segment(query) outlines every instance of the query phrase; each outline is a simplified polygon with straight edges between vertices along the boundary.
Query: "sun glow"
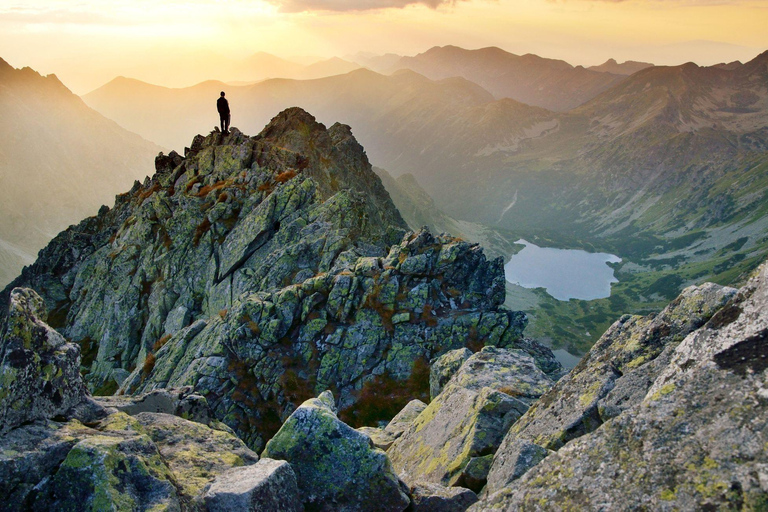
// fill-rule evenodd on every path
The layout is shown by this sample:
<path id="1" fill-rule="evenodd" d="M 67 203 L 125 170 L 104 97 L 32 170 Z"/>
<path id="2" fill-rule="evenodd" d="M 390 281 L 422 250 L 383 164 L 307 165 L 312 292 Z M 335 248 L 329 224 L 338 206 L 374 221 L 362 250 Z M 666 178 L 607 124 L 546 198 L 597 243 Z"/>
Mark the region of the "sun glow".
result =
<path id="1" fill-rule="evenodd" d="M 469 48 L 497 46 L 514 53 L 533 53 L 584 65 L 598 64 L 608 58 L 642 60 L 666 65 L 692 61 L 703 64 L 750 58 L 768 47 L 768 33 L 764 29 L 768 8 L 765 1 L 653 0 L 602 1 L 578 0 L 467 0 L 447 4 L 439 0 L 367 0 L 363 2 L 348 0 L 110 0 L 4 0 L 0 5 L 0 56 L 15 66 L 30 66 L 44 73 L 55 73 L 77 93 L 87 92 L 120 74 L 170 86 L 184 86 L 209 78 L 228 79 L 218 67 L 224 61 L 235 63 L 261 50 L 284 58 L 313 56 L 316 60 L 333 56 L 350 56 L 360 52 L 414 54 L 436 45 L 452 44 Z M 362 5 L 397 7 L 359 10 Z"/>

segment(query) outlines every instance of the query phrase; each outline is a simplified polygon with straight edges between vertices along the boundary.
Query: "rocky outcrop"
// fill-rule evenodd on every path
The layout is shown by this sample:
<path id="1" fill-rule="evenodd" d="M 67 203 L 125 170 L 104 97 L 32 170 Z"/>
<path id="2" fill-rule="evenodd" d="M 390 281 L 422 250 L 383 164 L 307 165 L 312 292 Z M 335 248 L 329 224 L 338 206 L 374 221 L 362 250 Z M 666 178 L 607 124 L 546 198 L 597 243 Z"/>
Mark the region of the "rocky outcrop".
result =
<path id="1" fill-rule="evenodd" d="M 69 409 L 84 400 L 86 393 L 80 375 L 80 352 L 77 346 L 69 343 L 57 332 L 46 324 L 47 314 L 42 298 L 31 289 L 16 288 L 12 290 L 5 328 L 0 341 L 0 434 L 23 423 L 63 414 Z"/>
<path id="2" fill-rule="evenodd" d="M 465 346 L 511 346 L 521 337 L 526 315 L 503 310 L 504 282 L 502 260 L 487 261 L 480 247 L 448 236 L 435 236 L 426 231 L 406 234 L 405 225 L 347 126 L 337 124 L 327 129 L 303 110 L 294 107 L 278 115 L 258 136 L 248 137 L 233 128 L 229 135 L 197 136 L 183 156 L 173 153 L 156 158 L 156 173 L 117 198 L 115 206 L 59 235 L 15 283 L 33 285 L 50 306 L 52 325 L 81 347 L 86 383 L 95 394 L 138 394 L 161 388 L 189 388 L 206 399 L 216 418 L 225 422 L 251 447 L 259 450 L 301 402 L 329 388 L 338 394 L 341 418 L 357 427 L 391 419 L 412 398 L 428 399 L 428 361 L 449 350 Z"/>
<path id="3" fill-rule="evenodd" d="M 0 436 L 0 492 L 6 498 L 2 510 L 196 510 L 200 508 L 202 494 L 216 475 L 235 466 L 255 463 L 259 458 L 223 424 L 213 419 L 205 399 L 182 390 L 166 390 L 131 399 L 117 399 L 101 402 L 88 396 L 80 374 L 79 349 L 45 324 L 43 300 L 31 289 L 15 289 L 11 297 L 11 308 L 3 341 L 3 380 L 0 384 L 4 416 L 3 432 Z M 177 416 L 149 411 L 168 410 L 197 419 L 192 421 Z"/>
<path id="4" fill-rule="evenodd" d="M 488 456 L 494 453 L 510 426 L 525 413 L 531 401 L 548 390 L 554 384 L 538 367 L 531 356 L 523 351 L 486 347 L 465 361 L 438 396 L 418 415 L 409 428 L 387 451 L 399 476 L 410 484 L 418 481 L 450 485 L 459 485 L 478 491 L 484 486 L 490 463 Z"/>
<path id="5" fill-rule="evenodd" d="M 212 512 L 303 512 L 304 508 L 300 499 L 295 474 L 288 463 L 264 458 L 254 465 L 234 468 L 218 476 L 205 494 L 204 499 L 206 510 Z"/>
<path id="6" fill-rule="evenodd" d="M 659 314 L 643 317 L 626 315 L 613 324 L 575 368 L 535 404 L 510 430 L 505 443 L 520 439 L 526 439 L 544 448 L 556 450 L 569 441 L 594 430 L 606 420 L 641 400 L 647 391 L 666 356 L 662 356 L 666 348 L 679 342 L 689 333 L 702 325 L 726 303 L 737 290 L 709 283 L 698 287 L 689 287 Z M 663 357 L 657 364 L 652 362 L 659 357 Z"/>
<path id="7" fill-rule="evenodd" d="M 394 472 L 387 456 L 383 451 L 373 448 L 369 438 L 346 425 L 337 418 L 333 394 L 325 392 L 318 397 L 305 402 L 291 415 L 278 432 L 267 444 L 262 457 L 289 461 L 296 474 L 297 483 L 307 509 L 321 511 L 350 511 L 368 510 L 403 511 L 410 505 L 409 497 Z"/>
<path id="8" fill-rule="evenodd" d="M 625 318 L 614 326 L 578 367 L 539 402 L 547 415 L 564 391 L 587 373 L 593 374 L 593 382 L 601 382 L 598 361 L 613 361 L 615 368 L 623 373 L 607 391 L 596 385 L 589 403 L 596 403 L 596 418 L 601 418 L 600 401 L 612 403 L 608 417 L 577 438 L 572 439 L 516 480 L 511 478 L 514 465 L 501 458 L 521 452 L 521 435 L 534 423 L 521 420 L 512 428 L 495 458 L 485 498 L 470 510 L 509 509 L 539 509 L 541 502 L 552 508 L 629 510 L 639 508 L 657 510 L 764 509 L 768 500 L 768 458 L 765 450 L 768 428 L 768 345 L 765 340 L 768 336 L 768 266 L 764 265 L 747 285 L 737 292 L 711 284 L 688 289 L 655 318 Z M 581 418 L 587 400 L 561 401 L 560 417 Z M 643 379 L 632 379 L 632 386 L 622 386 L 620 380 L 640 369 Z M 625 400 L 611 400 L 610 394 L 620 391 Z"/>

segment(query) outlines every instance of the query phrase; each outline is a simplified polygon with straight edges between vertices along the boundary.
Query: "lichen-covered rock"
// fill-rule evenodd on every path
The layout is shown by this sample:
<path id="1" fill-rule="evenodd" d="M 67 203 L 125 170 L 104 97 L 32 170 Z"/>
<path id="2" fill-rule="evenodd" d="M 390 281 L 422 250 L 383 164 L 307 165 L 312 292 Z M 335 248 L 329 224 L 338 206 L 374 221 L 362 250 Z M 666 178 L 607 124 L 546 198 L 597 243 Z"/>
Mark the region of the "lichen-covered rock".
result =
<path id="1" fill-rule="evenodd" d="M 300 498 L 295 475 L 288 462 L 262 458 L 257 464 L 230 469 L 217 477 L 204 496 L 205 508 L 209 512 L 303 512 L 304 508 Z"/>
<path id="2" fill-rule="evenodd" d="M 55 327 L 81 347 L 85 381 L 95 395 L 146 393 L 155 389 L 188 387 L 206 399 L 214 416 L 228 424 L 251 447 L 259 450 L 300 403 L 326 389 L 337 390 L 341 418 L 356 427 L 388 420 L 412 398 L 428 399 L 428 361 L 449 350 L 466 346 L 509 346 L 521 337 L 526 315 L 502 309 L 505 284 L 502 259 L 488 261 L 480 247 L 448 236 L 435 236 L 424 230 L 406 234 L 406 226 L 348 127 L 335 125 L 328 129 L 300 108 L 280 112 L 259 135 L 251 138 L 234 129 L 226 136 L 218 132 L 196 137 L 185 155 L 160 156 L 155 174 L 116 199 L 115 206 L 57 236 L 15 283 L 36 287 L 51 307 Z"/>
<path id="3" fill-rule="evenodd" d="M 258 455 L 247 448 L 243 442 L 226 429 L 220 430 L 170 414 L 142 412 L 136 415 L 135 419 L 156 445 L 165 462 L 173 474 L 181 495 L 191 500 L 197 499 L 216 476 L 232 468 L 254 464 L 259 460 Z"/>
<path id="4" fill-rule="evenodd" d="M 420 400 L 412 400 L 388 423 L 384 429 L 387 432 L 393 435 L 395 439 L 400 437 L 410 426 L 413 422 L 428 405 Z"/>
<path id="5" fill-rule="evenodd" d="M 493 458 L 494 471 L 488 473 L 487 485 L 484 492 L 490 494 L 504 488 L 521 477 L 529 470 L 538 464 L 552 452 L 529 441 L 520 439 L 516 439 L 502 450 L 497 451 Z"/>
<path id="6" fill-rule="evenodd" d="M 216 475 L 236 466 L 255 463 L 259 458 L 223 424 L 199 412 L 205 410 L 204 399 L 175 390 L 127 400 L 110 399 L 104 403 L 89 397 L 50 420 L 40 419 L 10 428 L 0 437 L 0 492 L 6 499 L 1 508 L 8 511 L 35 510 L 201 510 L 201 495 Z M 162 413 L 140 412 L 146 409 L 158 410 L 163 408 L 209 420 L 205 424 Z M 45 374 L 40 374 L 37 379 L 44 382 Z M 183 404 L 196 404 L 188 408 Z"/>
<path id="7" fill-rule="evenodd" d="M 490 387 L 508 394 L 529 405 L 552 387 L 553 382 L 547 375 L 542 372 L 531 355 L 521 350 L 500 348 L 489 346 L 474 354 L 465 361 L 451 378 L 451 383 L 470 390 L 478 391 L 485 387 Z"/>
<path id="8" fill-rule="evenodd" d="M 372 447 L 370 439 L 340 421 L 336 416 L 333 395 L 329 392 L 324 392 L 318 397 L 304 402 L 286 421 L 275 436 L 267 444 L 262 457 L 288 461 L 295 472 L 299 489 L 305 505 L 308 509 L 320 511 L 353 511 L 368 510 L 401 511 L 408 507 L 410 501 L 393 470 L 387 455 L 382 451 Z"/>
<path id="9" fill-rule="evenodd" d="M 164 463 L 156 447 L 146 435 L 125 436 L 91 435 L 75 444 L 52 477 L 42 481 L 37 489 L 38 493 L 32 506 L 33 510 L 86 510 L 90 511 L 111 510 L 152 510 L 181 511 L 181 505 L 171 472 Z"/>
<path id="10" fill-rule="evenodd" d="M 430 398 L 433 399 L 437 397 L 448 382 L 455 373 L 468 358 L 473 354 L 468 348 L 463 347 L 448 352 L 437 358 L 430 364 Z"/>
<path id="11" fill-rule="evenodd" d="M 437 483 L 448 486 L 456 484 L 462 477 L 463 471 L 472 458 L 494 452 L 510 425 L 526 411 L 527 405 L 508 395 L 487 387 L 477 391 L 469 390 L 449 383 L 443 391 L 414 421 L 410 428 L 391 446 L 387 452 L 398 475 L 407 483 L 411 484 L 417 481 Z"/>
<path id="12" fill-rule="evenodd" d="M 388 453 L 397 472 L 408 483 L 417 481 L 439 483 L 443 485 L 462 485 L 478 492 L 483 487 L 489 464 L 487 459 L 479 459 L 495 452 L 508 429 L 528 408 L 528 404 L 549 389 L 554 382 L 539 369 L 532 357 L 523 351 L 493 347 L 487 347 L 465 360 L 442 391 L 415 419 L 408 430 L 389 448 Z"/>
<path id="13" fill-rule="evenodd" d="M 6 324 L 0 342 L 0 434 L 25 422 L 52 417 L 62 414 L 85 399 L 86 393 L 80 374 L 80 353 L 78 347 L 69 343 L 57 332 L 46 324 L 47 314 L 42 298 L 32 289 L 16 288 L 11 291 Z"/>
<path id="14" fill-rule="evenodd" d="M 604 421 L 599 412 L 607 409 L 606 417 L 614 415 L 642 398 L 655 377 L 647 372 L 654 368 L 648 364 L 659 356 L 668 345 L 678 343 L 690 332 L 703 324 L 732 297 L 737 290 L 709 283 L 698 287 L 689 287 L 659 314 L 643 317 L 625 315 L 609 328 L 576 367 L 564 377 L 521 418 L 508 433 L 505 445 L 517 439 L 526 439 L 544 448 L 556 450 L 571 440 L 594 430 Z M 613 398 L 607 395 L 618 386 Z"/>
<path id="15" fill-rule="evenodd" d="M 667 346 L 671 353 L 667 364 L 656 372 L 655 380 L 641 401 L 627 405 L 625 409 L 592 432 L 573 440 L 543 460 L 519 479 L 485 497 L 472 510 L 535 510 L 543 506 L 555 509 L 608 510 L 764 510 L 768 504 L 768 436 L 768 267 L 764 264 L 753 279 L 735 295 L 724 289 L 715 294 L 732 296 L 730 301 L 713 314 L 707 323 L 690 333 L 681 343 Z M 687 319 L 680 319 L 692 327 L 700 321 Z"/>
<path id="16" fill-rule="evenodd" d="M 100 397 L 97 402 L 105 407 L 110 407 L 133 416 L 143 412 L 169 414 L 207 425 L 216 420 L 206 400 L 203 396 L 193 393 L 191 386 L 177 389 L 157 389 L 138 396 L 124 396 Z"/>
<path id="17" fill-rule="evenodd" d="M 472 490 L 460 487 L 446 487 L 439 484 L 431 483 L 416 483 L 410 487 L 414 512 L 463 512 L 478 500 L 477 496 Z"/>

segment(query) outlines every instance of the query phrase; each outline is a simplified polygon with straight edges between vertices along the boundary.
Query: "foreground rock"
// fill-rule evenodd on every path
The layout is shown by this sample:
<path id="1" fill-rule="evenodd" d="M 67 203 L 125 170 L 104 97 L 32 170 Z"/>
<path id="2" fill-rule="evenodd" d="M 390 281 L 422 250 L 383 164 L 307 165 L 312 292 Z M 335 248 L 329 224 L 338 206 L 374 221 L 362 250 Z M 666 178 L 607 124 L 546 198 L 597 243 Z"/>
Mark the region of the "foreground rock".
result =
<path id="1" fill-rule="evenodd" d="M 532 357 L 523 351 L 487 347 L 467 359 L 441 392 L 416 418 L 408 430 L 387 451 L 398 474 L 408 483 L 420 481 L 446 485 L 459 485 L 478 491 L 483 487 L 490 464 L 489 456 L 495 452 L 508 429 L 528 408 L 528 404 L 549 389 L 553 383 L 538 367 Z"/>
<path id="2" fill-rule="evenodd" d="M 459 487 L 445 487 L 441 485 L 432 483 L 419 483 L 411 486 L 412 503 L 414 512 L 463 512 L 478 500 L 477 495 L 472 491 L 468 489 Z"/>
<path id="3" fill-rule="evenodd" d="M 9 375 L 15 380 L 0 382 L 3 410 L 14 412 L 5 416 L 4 432 L 0 437 L 0 492 L 4 497 L 2 510 L 198 510 L 204 490 L 218 474 L 233 467 L 257 462 L 259 458 L 224 425 L 212 418 L 204 397 L 190 395 L 183 390 L 171 390 L 129 400 L 113 400 L 102 403 L 87 396 L 80 374 L 79 350 L 43 322 L 45 309 L 39 296 L 31 290 L 13 290 L 11 308 L 2 342 L 5 377 Z M 163 413 L 141 411 L 162 409 L 162 403 L 166 409 L 190 415 L 206 424 Z"/>
<path id="4" fill-rule="evenodd" d="M 11 293 L 6 325 L 0 341 L 0 434 L 23 423 L 62 414 L 85 399 L 85 388 L 80 377 L 80 352 L 77 346 L 69 343 L 57 332 L 46 324 L 47 314 L 42 298 L 32 289 L 15 288 Z"/>
<path id="5" fill-rule="evenodd" d="M 554 509 L 609 510 L 647 509 L 652 510 L 763 510 L 768 502 L 768 457 L 765 447 L 768 442 L 768 267 L 764 264 L 753 279 L 734 296 L 733 291 L 712 285 L 687 290 L 658 317 L 645 322 L 650 326 L 668 326 L 662 332 L 646 329 L 613 339 L 624 342 L 612 350 L 614 357 L 626 352 L 619 362 L 668 351 L 664 365 L 645 374 L 654 380 L 645 385 L 646 393 L 640 400 L 622 404 L 624 410 L 549 456 L 518 479 L 494 489 L 471 510 L 505 509 L 537 509 L 541 502 Z M 611 351 L 606 339 L 592 350 L 604 354 Z M 678 345 L 675 333 L 694 330 Z M 613 327 L 612 332 L 626 332 L 627 320 Z M 587 359 L 580 371 L 586 371 L 594 357 Z M 711 318 L 702 327 L 695 328 L 707 318 Z M 685 308 L 685 304 L 699 304 L 694 308 Z M 718 308 L 730 296 L 730 303 Z M 620 368 L 631 368 L 626 362 Z"/>
<path id="6" fill-rule="evenodd" d="M 303 512 L 304 508 L 301 502 L 294 472 L 287 462 L 263 459 L 254 465 L 234 468 L 218 476 L 206 493 L 204 499 L 206 511 L 213 512 Z"/>
<path id="7" fill-rule="evenodd" d="M 403 511 L 409 506 L 410 500 L 402 484 L 395 474 L 387 456 L 383 451 L 373 448 L 369 438 L 346 425 L 336 417 L 334 400 L 331 392 L 325 392 L 317 398 L 306 401 L 292 414 L 278 432 L 268 443 L 262 457 L 288 461 L 295 472 L 300 492 L 306 509 L 320 511 L 357 511 L 364 510 Z"/>

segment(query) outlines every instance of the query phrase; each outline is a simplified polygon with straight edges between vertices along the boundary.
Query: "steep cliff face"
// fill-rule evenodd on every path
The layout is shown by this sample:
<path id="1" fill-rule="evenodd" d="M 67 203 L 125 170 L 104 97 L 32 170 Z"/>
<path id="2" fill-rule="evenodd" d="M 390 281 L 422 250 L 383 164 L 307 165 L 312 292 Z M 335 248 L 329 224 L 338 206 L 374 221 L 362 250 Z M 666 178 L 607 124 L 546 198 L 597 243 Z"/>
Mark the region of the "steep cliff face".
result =
<path id="1" fill-rule="evenodd" d="M 116 205 L 60 234 L 12 285 L 32 287 L 42 295 L 51 310 L 48 322 L 81 347 L 88 388 L 97 393 L 134 392 L 188 384 L 207 398 L 216 414 L 253 447 L 261 446 L 300 402 L 329 388 L 337 394 L 342 417 L 356 425 L 388 414 L 376 401 L 386 401 L 393 414 L 414 395 L 428 396 L 428 359 L 460 345 L 513 345 L 525 324 L 525 316 L 500 309 L 505 294 L 502 260 L 487 261 L 479 246 L 422 231 L 406 235 L 406 226 L 348 127 L 337 124 L 328 130 L 299 108 L 282 111 L 257 137 L 247 137 L 234 128 L 227 137 L 219 133 L 196 137 L 184 158 L 174 153 L 156 158 L 157 174 L 117 198 Z"/>

